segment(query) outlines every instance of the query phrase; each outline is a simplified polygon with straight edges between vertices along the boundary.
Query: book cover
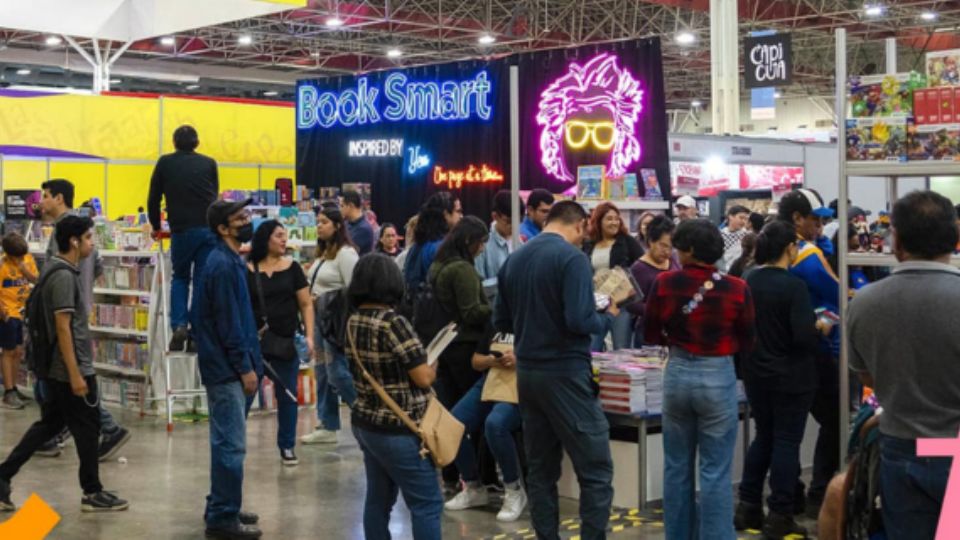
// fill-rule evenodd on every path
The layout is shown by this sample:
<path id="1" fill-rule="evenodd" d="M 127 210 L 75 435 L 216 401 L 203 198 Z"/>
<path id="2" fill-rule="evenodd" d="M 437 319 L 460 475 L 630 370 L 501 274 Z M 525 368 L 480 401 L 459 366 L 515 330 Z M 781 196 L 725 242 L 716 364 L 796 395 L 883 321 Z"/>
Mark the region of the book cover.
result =
<path id="1" fill-rule="evenodd" d="M 623 200 L 625 197 L 625 191 L 624 180 L 623 176 L 618 178 L 604 178 L 604 199 L 613 200 Z"/>
<path id="2" fill-rule="evenodd" d="M 600 199 L 602 195 L 604 169 L 604 165 L 595 165 L 591 166 L 584 166 L 578 167 L 577 175 L 578 179 L 577 194 L 579 199 L 592 200 Z"/>
<path id="3" fill-rule="evenodd" d="M 298 218 L 299 214 L 298 210 L 294 207 L 281 207 L 279 211 L 279 219 L 280 223 L 287 227 L 294 226 L 298 225 Z"/>
<path id="4" fill-rule="evenodd" d="M 298 224 L 303 227 L 316 227 L 317 224 L 316 215 L 313 211 L 300 211 L 298 214 Z"/>
<path id="5" fill-rule="evenodd" d="M 641 171 L 641 177 L 643 181 L 644 193 L 644 200 L 654 200 L 656 201 L 663 200 L 663 198 L 656 170 L 651 168 L 643 168 Z"/>
<path id="6" fill-rule="evenodd" d="M 624 195 L 627 200 L 635 200 L 640 198 L 639 186 L 637 176 L 635 173 L 629 173 L 624 175 L 623 180 Z"/>

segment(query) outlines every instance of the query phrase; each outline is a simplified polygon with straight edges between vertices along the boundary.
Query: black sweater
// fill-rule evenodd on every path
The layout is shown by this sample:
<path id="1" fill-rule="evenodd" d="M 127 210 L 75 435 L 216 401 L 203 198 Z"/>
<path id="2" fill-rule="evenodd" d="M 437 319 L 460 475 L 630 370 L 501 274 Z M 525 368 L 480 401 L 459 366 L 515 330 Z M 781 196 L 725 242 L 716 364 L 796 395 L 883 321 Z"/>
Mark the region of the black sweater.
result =
<path id="1" fill-rule="evenodd" d="M 754 352 L 744 357 L 741 367 L 745 381 L 762 379 L 779 386 L 785 393 L 801 393 L 816 390 L 817 378 L 814 358 L 817 342 L 816 318 L 806 284 L 799 278 L 780 268 L 772 267 L 759 267 L 748 272 L 746 279 L 754 300 L 758 341 Z"/>
<path id="2" fill-rule="evenodd" d="M 627 234 L 619 234 L 615 239 L 610 251 L 610 268 L 620 267 L 628 269 L 632 266 L 634 262 L 644 255 L 644 249 L 636 239 Z M 595 244 L 592 242 L 584 242 L 584 250 L 588 257 L 592 256 L 593 251 Z"/>
<path id="3" fill-rule="evenodd" d="M 161 225 L 161 199 L 165 197 L 169 224 L 172 232 L 178 232 L 197 227 L 208 227 L 206 216 L 207 207 L 219 196 L 219 182 L 217 164 L 212 158 L 195 152 L 178 151 L 160 157 L 152 175 L 148 200 L 148 211 L 149 221 L 155 230 L 159 230 Z"/>

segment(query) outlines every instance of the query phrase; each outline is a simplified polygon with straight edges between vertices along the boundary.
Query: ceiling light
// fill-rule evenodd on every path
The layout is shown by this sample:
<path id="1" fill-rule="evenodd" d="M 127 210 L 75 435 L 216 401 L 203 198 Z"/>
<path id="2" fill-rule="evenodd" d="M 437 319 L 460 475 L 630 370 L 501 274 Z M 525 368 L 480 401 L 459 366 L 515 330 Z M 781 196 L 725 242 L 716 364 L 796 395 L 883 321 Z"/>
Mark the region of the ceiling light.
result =
<path id="1" fill-rule="evenodd" d="M 171 47 L 169 46 L 174 46 L 176 43 L 176 39 L 172 36 L 165 36 L 160 39 L 160 41 L 161 45 Z"/>
<path id="2" fill-rule="evenodd" d="M 265 91 L 263 92 L 263 96 L 268 97 L 274 97 L 279 95 L 279 92 L 270 90 L 272 91 Z"/>
<path id="3" fill-rule="evenodd" d="M 702 106 L 702 102 L 699 100 L 695 100 L 691 101 L 691 107 L 696 108 L 698 108 Z"/>
<path id="4" fill-rule="evenodd" d="M 246 46 L 247 45 L 251 45 L 253 42 L 253 37 L 250 35 L 247 34 L 239 36 L 237 40 L 238 44 Z"/>
<path id="5" fill-rule="evenodd" d="M 19 75 L 24 76 L 29 75 L 31 74 L 31 70 L 26 68 L 21 68 L 16 71 L 16 74 Z"/>
<path id="6" fill-rule="evenodd" d="M 327 18 L 325 22 L 326 27 L 335 28 L 343 26 L 346 23 L 342 19 L 337 16 L 332 16 Z"/>
<path id="7" fill-rule="evenodd" d="M 774 98 L 777 99 L 781 98 L 782 96 L 783 95 L 779 92 L 775 92 L 774 94 Z"/>
<path id="8" fill-rule="evenodd" d="M 120 79 L 110 79 L 110 81 L 109 81 L 111 85 L 117 85 L 122 84 L 123 81 Z"/>
<path id="9" fill-rule="evenodd" d="M 310 56 L 313 58 L 319 58 L 321 57 L 321 53 L 318 51 L 314 51 L 310 53 Z"/>
<path id="10" fill-rule="evenodd" d="M 681 31 L 676 35 L 675 40 L 678 44 L 683 45 L 691 45 L 697 41 L 696 35 L 689 31 Z"/>
<path id="11" fill-rule="evenodd" d="M 71 86 L 67 86 L 66 88 L 65 86 L 65 91 L 71 92 L 75 90 L 75 88 Z"/>
<path id="12" fill-rule="evenodd" d="M 403 53 L 400 49 L 396 48 L 392 48 L 388 50 L 387 50 L 386 54 L 388 58 L 397 58 L 402 57 Z"/>
<path id="13" fill-rule="evenodd" d="M 482 45 L 490 45 L 496 42 L 496 38 L 489 34 L 482 34 L 478 39 L 478 43 Z"/>
<path id="14" fill-rule="evenodd" d="M 938 15 L 936 12 L 930 11 L 923 11 L 920 16 L 922 20 L 927 21 L 934 21 L 938 19 Z"/>
<path id="15" fill-rule="evenodd" d="M 45 41 L 46 45 L 51 46 L 56 46 L 61 44 L 62 43 L 62 39 L 58 36 L 48 36 Z"/>
<path id="16" fill-rule="evenodd" d="M 200 85 L 198 84 L 190 84 L 185 87 L 186 90 L 195 90 L 200 88 Z"/>
<path id="17" fill-rule="evenodd" d="M 883 5 L 875 4 L 869 4 L 864 6 L 864 12 L 867 16 L 872 17 L 878 17 L 882 15 L 884 11 Z"/>

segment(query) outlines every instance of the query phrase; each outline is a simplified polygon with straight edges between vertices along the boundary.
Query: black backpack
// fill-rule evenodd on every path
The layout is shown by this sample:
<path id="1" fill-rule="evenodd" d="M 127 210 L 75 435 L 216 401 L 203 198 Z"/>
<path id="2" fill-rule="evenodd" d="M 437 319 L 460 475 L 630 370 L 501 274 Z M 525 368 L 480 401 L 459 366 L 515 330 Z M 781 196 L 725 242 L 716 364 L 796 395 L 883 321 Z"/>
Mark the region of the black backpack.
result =
<path id="1" fill-rule="evenodd" d="M 27 330 L 27 337 L 25 345 L 25 358 L 27 366 L 39 379 L 44 379 L 49 375 L 49 371 L 56 345 L 54 341 L 55 332 L 48 328 L 45 315 L 46 311 L 42 293 L 44 285 L 51 276 L 58 272 L 71 269 L 62 266 L 44 275 L 30 293 L 27 299 L 24 312 L 24 325 Z"/>
<path id="2" fill-rule="evenodd" d="M 412 323 L 415 331 L 423 344 L 429 344 L 440 331 L 455 318 L 449 313 L 439 300 L 435 292 L 435 281 L 446 267 L 437 272 L 437 277 L 432 282 L 429 278 L 424 282 L 417 285 L 413 295 Z"/>

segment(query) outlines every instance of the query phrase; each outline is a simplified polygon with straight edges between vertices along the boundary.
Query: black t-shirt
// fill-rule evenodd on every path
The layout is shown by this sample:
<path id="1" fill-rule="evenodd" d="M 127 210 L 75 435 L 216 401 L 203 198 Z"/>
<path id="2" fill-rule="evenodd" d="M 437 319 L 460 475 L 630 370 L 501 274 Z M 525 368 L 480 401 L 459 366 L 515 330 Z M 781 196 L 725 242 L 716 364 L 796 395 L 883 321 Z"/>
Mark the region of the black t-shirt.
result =
<path id="1" fill-rule="evenodd" d="M 274 272 L 270 277 L 261 270 L 260 279 L 263 289 L 262 293 L 266 307 L 267 322 L 271 330 L 278 335 L 289 337 L 293 336 L 299 328 L 299 306 L 296 295 L 298 290 L 308 287 L 308 283 L 300 264 L 293 262 L 288 269 Z M 262 327 L 263 310 L 260 305 L 260 298 L 256 286 L 256 278 L 254 273 L 248 269 L 247 276 L 248 285 L 258 327 Z"/>
<path id="2" fill-rule="evenodd" d="M 482 337 L 478 342 L 475 350 L 475 354 L 484 355 L 490 355 L 495 345 L 504 348 L 513 349 L 514 337 L 512 334 L 496 332 L 492 324 L 487 324 Z"/>
<path id="3" fill-rule="evenodd" d="M 817 342 L 816 318 L 807 287 L 803 281 L 786 270 L 773 267 L 760 267 L 750 271 L 746 278 L 754 301 L 756 316 L 757 346 L 753 352 L 745 355 L 741 367 L 745 380 L 767 380 L 779 385 L 788 393 L 801 393 L 814 390 L 818 384 L 814 359 Z"/>

